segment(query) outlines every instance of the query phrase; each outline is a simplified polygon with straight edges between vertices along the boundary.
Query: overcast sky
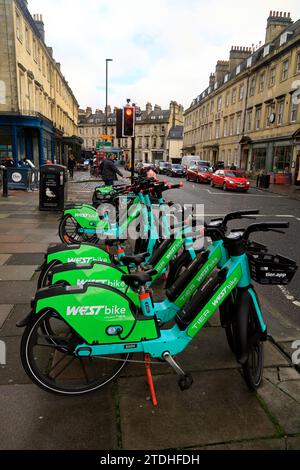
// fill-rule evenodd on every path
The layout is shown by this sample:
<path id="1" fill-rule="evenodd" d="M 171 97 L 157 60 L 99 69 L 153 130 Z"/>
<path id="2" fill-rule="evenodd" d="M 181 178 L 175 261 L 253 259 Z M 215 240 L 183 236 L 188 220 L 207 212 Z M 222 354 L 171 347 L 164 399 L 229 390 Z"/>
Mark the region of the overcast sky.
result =
<path id="1" fill-rule="evenodd" d="M 28 0 L 30 12 L 43 14 L 46 32 L 46 45 L 54 47 L 54 58 L 61 63 L 62 71 L 70 85 L 81 107 L 105 108 L 105 58 L 114 59 L 109 64 L 109 103 L 112 107 L 121 106 L 130 98 L 144 109 L 147 102 L 161 105 L 164 109 L 168 108 L 170 100 L 175 100 L 187 108 L 193 99 L 208 86 L 209 74 L 214 71 L 217 59 L 227 60 L 231 45 L 242 46 L 258 45 L 260 41 L 264 42 L 266 22 L 270 10 L 290 12 L 293 22 L 300 18 L 299 0 L 118 0 Z"/>

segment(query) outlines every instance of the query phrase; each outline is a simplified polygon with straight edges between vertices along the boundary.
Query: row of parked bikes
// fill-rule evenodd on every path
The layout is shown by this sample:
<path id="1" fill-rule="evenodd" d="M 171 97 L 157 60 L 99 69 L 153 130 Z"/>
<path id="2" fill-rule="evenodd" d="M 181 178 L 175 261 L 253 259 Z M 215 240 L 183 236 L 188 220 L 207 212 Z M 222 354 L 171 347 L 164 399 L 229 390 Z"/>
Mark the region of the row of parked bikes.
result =
<path id="1" fill-rule="evenodd" d="M 167 364 L 177 373 L 180 390 L 187 390 L 193 383 L 192 375 L 178 364 L 177 358 L 190 344 L 216 311 L 220 312 L 220 318 L 230 349 L 241 366 L 246 383 L 254 391 L 261 383 L 263 371 L 263 344 L 267 337 L 267 329 L 253 281 L 266 285 L 290 283 L 297 269 L 296 262 L 281 255 L 270 254 L 267 247 L 252 240 L 255 232 L 283 232 L 290 224 L 283 222 L 252 222 L 245 228 L 239 228 L 238 220 L 256 217 L 257 210 L 243 210 L 229 213 L 223 217 L 206 221 L 200 230 L 194 230 L 197 218 L 193 215 L 178 227 L 170 226 L 166 210 L 170 204 L 163 197 L 165 192 L 183 186 L 136 178 L 132 184 L 119 187 L 100 187 L 95 189 L 92 204 L 79 204 L 67 207 L 59 222 L 59 235 L 62 243 L 49 248 L 39 274 L 38 289 L 31 305 L 31 311 L 17 326 L 25 328 L 21 344 L 21 356 L 24 369 L 33 382 L 46 391 L 69 396 L 84 394 L 101 388 L 115 379 L 127 363 L 139 361 L 149 365 L 151 359 L 162 365 Z M 132 224 L 138 220 L 139 233 L 132 254 L 125 236 Z M 164 300 L 155 301 L 151 287 L 159 277 L 164 284 Z M 201 249 L 195 249 L 195 241 L 200 238 L 206 241 Z M 111 208 L 116 208 L 117 219 L 111 220 Z M 236 227 L 230 230 L 228 225 L 235 221 Z M 157 207 L 160 212 L 158 225 L 156 211 Z M 164 226 L 164 238 L 159 229 Z"/>

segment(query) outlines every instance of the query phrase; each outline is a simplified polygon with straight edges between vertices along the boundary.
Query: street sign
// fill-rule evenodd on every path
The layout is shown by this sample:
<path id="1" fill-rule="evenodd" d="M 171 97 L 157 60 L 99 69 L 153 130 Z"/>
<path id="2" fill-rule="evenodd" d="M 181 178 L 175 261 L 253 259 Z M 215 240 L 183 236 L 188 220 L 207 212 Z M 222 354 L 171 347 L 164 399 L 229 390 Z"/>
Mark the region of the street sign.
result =
<path id="1" fill-rule="evenodd" d="M 97 141 L 96 144 L 96 150 L 98 150 L 102 147 L 112 147 L 112 142 L 104 141 Z"/>
<path id="2" fill-rule="evenodd" d="M 102 134 L 101 133 L 100 137 L 103 141 L 110 140 L 114 139 L 113 138 L 113 137 L 112 135 Z"/>

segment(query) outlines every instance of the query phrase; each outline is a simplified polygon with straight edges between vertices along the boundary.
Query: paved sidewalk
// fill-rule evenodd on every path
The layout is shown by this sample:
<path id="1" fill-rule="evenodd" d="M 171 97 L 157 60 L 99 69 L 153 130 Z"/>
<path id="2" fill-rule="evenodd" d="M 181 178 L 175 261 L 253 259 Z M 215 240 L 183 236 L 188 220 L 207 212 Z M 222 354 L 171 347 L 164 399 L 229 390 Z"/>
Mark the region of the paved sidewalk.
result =
<path id="1" fill-rule="evenodd" d="M 31 383 L 21 366 L 19 352 L 22 331 L 14 325 L 30 311 L 30 301 L 35 292 L 37 279 L 36 266 L 42 262 L 44 253 L 50 243 L 59 242 L 57 234 L 58 215 L 54 213 L 40 213 L 37 208 L 39 194 L 11 192 L 8 200 L 0 199 L 0 340 L 5 342 L 7 349 L 7 365 L 0 368 L 0 449 L 241 449 L 300 449 L 300 375 L 291 364 L 291 336 L 283 330 L 279 344 L 271 331 L 272 340 L 266 344 L 264 383 L 257 394 L 249 392 L 245 384 L 241 372 L 228 348 L 217 314 L 179 359 L 181 366 L 193 374 L 194 385 L 187 392 L 179 392 L 175 374 L 164 364 L 153 365 L 154 381 L 158 399 L 158 407 L 154 408 L 150 402 L 143 364 L 134 363 L 128 366 L 116 383 L 94 394 L 77 398 L 63 398 L 48 394 Z M 70 186 L 70 196 L 90 201 L 91 192 Z"/>
<path id="2" fill-rule="evenodd" d="M 270 184 L 270 186 L 268 189 L 258 188 L 256 186 L 256 180 L 250 180 L 251 184 L 251 187 L 255 188 L 261 191 L 272 193 L 282 196 L 292 198 L 290 199 L 295 199 L 300 201 L 300 186 L 293 185 L 279 184 Z"/>

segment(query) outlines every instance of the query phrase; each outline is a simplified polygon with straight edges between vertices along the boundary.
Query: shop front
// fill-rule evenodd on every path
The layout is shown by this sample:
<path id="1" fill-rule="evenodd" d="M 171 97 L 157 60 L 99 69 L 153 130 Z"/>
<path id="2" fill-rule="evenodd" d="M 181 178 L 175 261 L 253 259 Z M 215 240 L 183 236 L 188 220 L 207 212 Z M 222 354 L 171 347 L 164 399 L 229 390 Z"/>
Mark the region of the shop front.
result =
<path id="1" fill-rule="evenodd" d="M 34 116 L 0 115 L 0 156 L 2 163 L 9 159 L 13 161 L 14 166 L 17 167 L 24 158 L 32 161 L 37 168 L 47 162 L 45 161 L 50 161 L 54 162 L 56 141 L 55 132 L 51 121 L 38 115 Z"/>
<path id="2" fill-rule="evenodd" d="M 293 154 L 295 146 L 292 139 L 276 140 L 260 142 L 252 142 L 251 149 L 252 158 L 250 168 L 252 174 L 256 175 L 261 172 L 268 173 L 271 177 L 270 182 L 276 184 L 292 184 L 293 168 L 294 170 L 295 164 L 293 158 Z"/>

